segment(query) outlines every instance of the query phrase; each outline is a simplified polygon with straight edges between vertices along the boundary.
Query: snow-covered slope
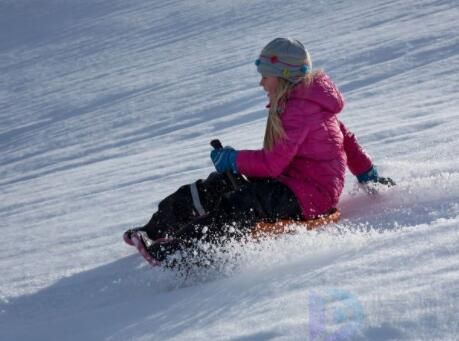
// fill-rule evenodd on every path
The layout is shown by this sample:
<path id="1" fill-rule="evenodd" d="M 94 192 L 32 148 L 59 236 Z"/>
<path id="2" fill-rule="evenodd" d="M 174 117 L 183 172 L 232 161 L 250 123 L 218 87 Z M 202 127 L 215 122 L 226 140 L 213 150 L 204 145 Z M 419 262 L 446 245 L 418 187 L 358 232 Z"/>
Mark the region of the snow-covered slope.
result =
<path id="1" fill-rule="evenodd" d="M 0 233 L 0 340 L 99 340 L 232 339 L 242 340 L 295 339 L 322 340 L 456 339 L 458 334 L 459 250 L 459 111 L 459 8 L 455 0 L 393 1 L 240 1 L 170 1 L 8 0 L 0 2 Z M 126 228 L 146 222 L 160 200 L 181 185 L 205 176 L 212 171 L 208 142 L 216 137 L 236 148 L 259 148 L 264 130 L 266 99 L 253 63 L 262 47 L 276 36 L 293 36 L 305 42 L 317 67 L 325 69 L 341 88 L 348 102 L 341 118 L 357 135 L 383 174 L 394 177 L 399 186 L 372 198 L 356 190 L 350 173 L 341 201 L 342 223 L 322 231 L 304 233 L 242 247 L 235 244 L 223 257 L 239 254 L 236 264 L 202 274 L 202 279 L 185 279 L 147 266 L 120 238 Z"/>

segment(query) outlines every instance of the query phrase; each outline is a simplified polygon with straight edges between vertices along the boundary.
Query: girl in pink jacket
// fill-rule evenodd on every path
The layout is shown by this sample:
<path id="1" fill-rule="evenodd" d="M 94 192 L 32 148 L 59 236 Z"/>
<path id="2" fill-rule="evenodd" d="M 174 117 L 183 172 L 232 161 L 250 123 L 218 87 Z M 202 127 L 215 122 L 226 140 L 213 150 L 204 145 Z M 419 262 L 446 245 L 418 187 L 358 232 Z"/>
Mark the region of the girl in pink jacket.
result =
<path id="1" fill-rule="evenodd" d="M 197 241 L 219 244 L 230 238 L 238 238 L 249 233 L 257 221 L 275 221 L 279 219 L 305 220 L 325 214 L 336 206 L 343 188 L 346 165 L 361 183 L 374 182 L 393 184 L 392 180 L 379 177 L 369 157 L 358 144 L 356 139 L 338 119 L 337 115 L 343 109 L 344 99 L 336 86 L 323 71 L 312 71 L 312 63 L 309 53 L 299 41 L 294 39 L 277 38 L 265 46 L 256 62 L 261 78 L 260 84 L 267 93 L 270 102 L 263 147 L 259 150 L 235 150 L 228 147 L 211 151 L 211 158 L 217 171 L 204 180 L 199 180 L 194 184 L 183 186 L 176 192 L 160 202 L 158 210 L 147 225 L 127 231 L 123 236 L 126 242 L 137 247 L 142 255 L 152 264 L 159 264 L 173 254 L 194 247 Z M 236 189 L 224 173 L 231 172 L 236 180 Z"/>

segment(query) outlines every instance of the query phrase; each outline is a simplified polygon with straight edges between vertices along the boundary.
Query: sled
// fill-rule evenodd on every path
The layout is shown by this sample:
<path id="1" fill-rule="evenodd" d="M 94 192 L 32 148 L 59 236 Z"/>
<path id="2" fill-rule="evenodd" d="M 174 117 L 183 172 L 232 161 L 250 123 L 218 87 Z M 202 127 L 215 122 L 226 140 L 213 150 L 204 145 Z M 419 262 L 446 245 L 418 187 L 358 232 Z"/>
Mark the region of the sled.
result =
<path id="1" fill-rule="evenodd" d="M 254 238 L 258 238 L 262 236 L 271 235 L 275 235 L 287 233 L 291 232 L 291 225 L 299 226 L 308 230 L 312 230 L 328 224 L 337 223 L 341 216 L 340 211 L 336 208 L 332 208 L 329 212 L 325 214 L 312 219 L 306 220 L 290 220 L 292 219 L 279 220 L 275 222 L 258 222 L 255 226 L 250 235 Z"/>

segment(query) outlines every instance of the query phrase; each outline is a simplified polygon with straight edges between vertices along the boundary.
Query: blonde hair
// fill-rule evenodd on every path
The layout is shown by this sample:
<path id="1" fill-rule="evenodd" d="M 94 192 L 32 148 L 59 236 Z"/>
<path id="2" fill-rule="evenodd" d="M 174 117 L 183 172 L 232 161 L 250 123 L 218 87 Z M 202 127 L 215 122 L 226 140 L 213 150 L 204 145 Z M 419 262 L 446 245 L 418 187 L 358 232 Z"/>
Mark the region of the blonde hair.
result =
<path id="1" fill-rule="evenodd" d="M 265 149 L 272 150 L 278 140 L 285 137 L 285 132 L 282 125 L 281 116 L 284 109 L 287 103 L 289 95 L 292 89 L 299 84 L 303 84 L 307 87 L 311 85 L 315 77 L 321 71 L 315 71 L 306 74 L 302 79 L 295 83 L 294 83 L 282 78 L 278 78 L 278 82 L 274 97 L 271 101 L 267 121 L 263 145 Z"/>

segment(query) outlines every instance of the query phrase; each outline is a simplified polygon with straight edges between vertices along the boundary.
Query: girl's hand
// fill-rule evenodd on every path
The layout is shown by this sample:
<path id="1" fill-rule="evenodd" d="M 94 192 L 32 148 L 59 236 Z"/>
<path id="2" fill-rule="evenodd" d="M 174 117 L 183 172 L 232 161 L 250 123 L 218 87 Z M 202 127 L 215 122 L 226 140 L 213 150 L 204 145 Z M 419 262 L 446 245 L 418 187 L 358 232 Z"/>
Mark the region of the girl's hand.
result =
<path id="1" fill-rule="evenodd" d="M 379 175 L 376 167 L 372 166 L 369 170 L 361 174 L 357 175 L 358 182 L 362 184 L 374 183 L 378 183 L 389 187 L 397 185 L 396 184 L 391 178 L 387 177 L 380 177 Z"/>
<path id="2" fill-rule="evenodd" d="M 212 150 L 210 154 L 211 159 L 218 173 L 223 173 L 227 171 L 230 171 L 234 173 L 239 173 L 237 167 L 236 163 L 237 151 L 230 147 L 224 147 L 226 148 Z"/>

